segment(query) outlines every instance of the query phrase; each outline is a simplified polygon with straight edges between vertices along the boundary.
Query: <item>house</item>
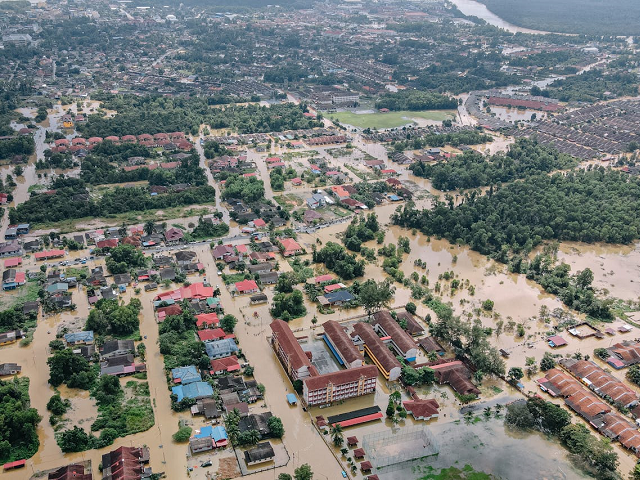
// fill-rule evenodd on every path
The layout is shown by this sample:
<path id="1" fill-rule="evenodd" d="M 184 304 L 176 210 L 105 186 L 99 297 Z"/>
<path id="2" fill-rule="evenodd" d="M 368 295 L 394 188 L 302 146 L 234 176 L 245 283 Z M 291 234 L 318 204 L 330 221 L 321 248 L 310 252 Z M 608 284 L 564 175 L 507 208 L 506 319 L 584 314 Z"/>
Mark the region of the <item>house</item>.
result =
<path id="1" fill-rule="evenodd" d="M 183 367 L 179 367 L 172 369 L 171 373 L 172 377 L 174 383 L 178 384 L 186 385 L 195 382 L 201 382 L 202 378 L 196 367 L 193 365 Z"/>
<path id="2" fill-rule="evenodd" d="M 101 249 L 107 249 L 114 248 L 118 246 L 119 240 L 116 238 L 106 238 L 108 239 L 101 240 L 97 242 L 96 241 L 96 246 Z"/>
<path id="3" fill-rule="evenodd" d="M 294 239 L 290 238 L 279 238 L 278 241 L 279 241 L 282 254 L 285 257 L 296 255 L 304 253 L 302 248 Z"/>
<path id="4" fill-rule="evenodd" d="M 471 373 L 467 367 L 459 360 L 452 361 L 435 365 L 430 365 L 429 368 L 433 369 L 437 380 L 441 384 L 448 384 L 452 387 L 454 391 L 460 395 L 466 395 L 470 394 L 479 395 L 480 392 L 471 381 Z"/>
<path id="5" fill-rule="evenodd" d="M 63 336 L 68 345 L 93 344 L 94 340 L 94 335 L 93 331 L 80 331 L 78 332 L 68 333 Z"/>
<path id="6" fill-rule="evenodd" d="M 40 307 L 39 301 L 31 301 L 29 302 L 25 302 L 23 306 L 23 313 L 26 314 L 33 314 L 37 315 L 39 311 L 39 305 Z"/>
<path id="7" fill-rule="evenodd" d="M 238 351 L 238 347 L 234 339 L 230 338 L 226 338 L 213 342 L 205 342 L 205 346 L 206 352 L 210 359 L 215 359 L 227 357 L 237 352 Z"/>
<path id="8" fill-rule="evenodd" d="M 438 402 L 434 399 L 417 399 L 415 400 L 403 401 L 403 405 L 408 412 L 411 413 L 415 420 L 422 420 L 427 421 L 433 418 L 438 418 L 439 414 L 438 410 L 439 406 Z"/>
<path id="9" fill-rule="evenodd" d="M 311 209 L 309 209 L 304 212 L 303 216 L 303 220 L 306 225 L 310 225 L 314 224 L 323 220 L 323 216 L 319 213 Z"/>
<path id="10" fill-rule="evenodd" d="M 219 319 L 217 313 L 204 313 L 196 315 L 196 325 L 198 329 L 206 329 L 219 326 Z"/>
<path id="11" fill-rule="evenodd" d="M 0 333 L 0 346 L 11 344 L 24 337 L 24 333 L 20 330 L 12 330 L 6 332 Z"/>
<path id="12" fill-rule="evenodd" d="M 101 463 L 102 467 L 103 480 L 133 480 L 151 477 L 151 469 L 144 466 L 149 463 L 150 456 L 148 447 L 129 447 L 123 446 L 103 455 Z"/>
<path id="13" fill-rule="evenodd" d="M 81 464 L 72 464 L 57 469 L 48 473 L 47 480 L 93 480 L 93 475 L 89 472 L 85 473 L 85 466 Z"/>
<path id="14" fill-rule="evenodd" d="M 316 284 L 332 281 L 335 279 L 335 276 L 331 274 L 323 274 L 325 275 L 320 275 L 315 277 L 314 282 Z"/>
<path id="15" fill-rule="evenodd" d="M 17 241 L 13 240 L 15 241 L 5 242 L 0 244 L 0 257 L 17 256 L 21 254 L 21 248 Z M 39 260 L 41 258 L 36 257 L 36 260 Z"/>
<path id="16" fill-rule="evenodd" d="M 568 344 L 566 340 L 565 340 L 560 336 L 552 336 L 547 338 L 547 342 L 551 348 L 555 348 L 567 345 Z"/>
<path id="17" fill-rule="evenodd" d="M 275 453 L 270 443 L 268 442 L 258 443 L 255 447 L 244 452 L 244 456 L 246 464 L 250 466 L 263 463 L 269 462 L 275 460 Z"/>
<path id="18" fill-rule="evenodd" d="M 221 412 L 218 409 L 217 405 L 217 401 L 213 398 L 204 398 L 196 401 L 196 405 L 192 407 L 191 411 L 193 415 L 198 414 L 203 414 L 206 419 L 218 418 L 221 416 Z"/>
<path id="19" fill-rule="evenodd" d="M 159 273 L 160 278 L 163 282 L 165 280 L 169 280 L 173 281 L 174 280 L 176 276 L 176 272 L 174 268 L 172 267 L 168 267 L 160 270 Z"/>
<path id="20" fill-rule="evenodd" d="M 268 302 L 268 298 L 266 294 L 262 293 L 258 294 L 257 294 L 250 297 L 250 304 L 253 305 Z"/>
<path id="21" fill-rule="evenodd" d="M 227 256 L 236 254 L 232 246 L 225 245 L 218 245 L 213 248 L 211 253 L 214 259 L 219 260 L 223 260 Z"/>
<path id="22" fill-rule="evenodd" d="M 175 394 L 179 403 L 185 398 L 198 400 L 204 398 L 213 396 L 213 388 L 208 383 L 200 381 L 196 381 L 185 385 L 179 385 L 171 388 L 173 396 Z"/>
<path id="23" fill-rule="evenodd" d="M 165 237 L 165 244 L 170 245 L 176 244 L 182 242 L 184 238 L 184 234 L 182 230 L 174 227 L 172 227 L 166 231 L 164 235 Z"/>
<path id="24" fill-rule="evenodd" d="M 251 414 L 241 419 L 238 425 L 238 428 L 240 433 L 252 431 L 252 430 L 257 431 L 261 435 L 261 439 L 268 438 L 271 432 L 267 421 L 273 416 L 271 412 L 265 412 L 260 414 Z"/>
<path id="25" fill-rule="evenodd" d="M 13 268 L 9 268 L 3 272 L 2 279 L 3 279 L 2 286 L 2 290 L 12 290 L 26 283 L 26 276 L 25 272 L 19 272 Z"/>
<path id="26" fill-rule="evenodd" d="M 356 298 L 347 290 L 340 290 L 338 291 L 331 292 L 323 296 L 318 296 L 317 299 L 320 304 L 324 306 L 327 305 L 335 305 L 339 306 L 349 302 Z"/>
<path id="27" fill-rule="evenodd" d="M 210 426 L 204 426 L 199 428 L 194 435 L 193 438 L 208 438 L 212 439 L 214 447 L 225 447 L 228 443 L 228 435 L 224 427 L 219 425 L 215 427 L 208 425 Z"/>
<path id="28" fill-rule="evenodd" d="M 235 283 L 235 288 L 237 293 L 241 295 L 244 294 L 253 294 L 259 292 L 258 286 L 255 281 L 251 280 L 243 280 L 243 281 Z"/>
<path id="29" fill-rule="evenodd" d="M 157 290 L 158 286 L 158 284 L 154 282 L 147 284 L 144 288 L 145 292 Z"/>
<path id="30" fill-rule="evenodd" d="M 278 272 L 270 272 L 266 273 L 260 273 L 259 276 L 259 282 L 263 285 L 269 285 L 276 284 L 278 280 L 279 276 Z"/>
<path id="31" fill-rule="evenodd" d="M 413 337 L 422 335 L 426 332 L 423 327 L 415 318 L 410 312 L 405 311 L 396 314 L 396 321 L 402 326 L 404 322 L 404 328 L 407 333 Z"/>
<path id="32" fill-rule="evenodd" d="M 351 210 L 362 209 L 367 209 L 368 207 L 364 204 L 363 203 L 351 198 L 346 198 L 348 199 L 343 199 L 342 202 L 347 208 Z"/>
<path id="33" fill-rule="evenodd" d="M 260 262 L 262 263 L 252 264 L 247 266 L 247 268 L 248 272 L 254 275 L 256 274 L 265 273 L 271 272 L 274 268 L 273 264 L 269 262 Z"/>
<path id="34" fill-rule="evenodd" d="M 134 340 L 108 340 L 99 348 L 99 352 L 102 359 L 105 359 L 111 357 L 134 353 L 135 351 L 135 347 Z"/>
<path id="35" fill-rule="evenodd" d="M 211 365 L 210 373 L 213 375 L 220 375 L 226 373 L 231 373 L 240 370 L 241 367 L 239 363 L 238 359 L 235 355 L 231 355 L 231 356 L 210 361 Z"/>
<path id="36" fill-rule="evenodd" d="M 189 440 L 189 447 L 192 454 L 200 453 L 206 451 L 212 450 L 215 445 L 213 439 L 209 436 L 205 437 L 198 438 L 194 437 Z"/>
<path id="37" fill-rule="evenodd" d="M 123 285 L 125 286 L 130 285 L 132 278 L 131 280 L 131 275 L 128 273 L 124 273 L 120 274 L 115 274 L 113 277 L 113 284 L 114 282 L 117 286 L 121 286 Z"/>
<path id="38" fill-rule="evenodd" d="M 21 371 L 22 366 L 15 364 L 17 363 L 3 363 L 1 364 L 0 365 L 0 376 L 7 376 L 11 375 L 11 376 L 19 374 Z"/>
<path id="39" fill-rule="evenodd" d="M 323 194 L 315 193 L 310 197 L 306 199 L 307 206 L 311 209 L 315 209 L 320 208 L 326 205 L 325 197 Z"/>
<path id="40" fill-rule="evenodd" d="M 197 335 L 200 341 L 204 342 L 208 342 L 215 341 L 225 338 L 226 334 L 221 328 L 215 328 L 213 329 L 206 329 L 197 331 Z"/>
<path id="41" fill-rule="evenodd" d="M 192 263 L 197 260 L 197 254 L 192 251 L 182 251 L 182 250 L 175 253 L 176 263 L 180 266 L 186 265 Z"/>

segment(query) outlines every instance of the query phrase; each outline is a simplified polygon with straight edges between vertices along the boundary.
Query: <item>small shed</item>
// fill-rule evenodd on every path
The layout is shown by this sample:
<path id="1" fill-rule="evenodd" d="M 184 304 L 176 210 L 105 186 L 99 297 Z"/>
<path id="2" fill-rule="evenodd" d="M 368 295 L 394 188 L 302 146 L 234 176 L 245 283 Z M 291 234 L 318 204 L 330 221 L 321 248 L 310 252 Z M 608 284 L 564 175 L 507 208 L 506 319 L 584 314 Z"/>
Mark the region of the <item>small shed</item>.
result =
<path id="1" fill-rule="evenodd" d="M 372 465 L 370 461 L 365 461 L 360 464 L 360 468 L 362 472 L 368 472 L 372 470 Z"/>
<path id="2" fill-rule="evenodd" d="M 365 452 L 363 448 L 358 448 L 353 451 L 353 457 L 357 459 L 364 458 L 365 454 Z"/>
<path id="3" fill-rule="evenodd" d="M 290 405 L 297 405 L 297 397 L 292 393 L 288 393 L 286 396 L 287 401 L 289 404 Z"/>
<path id="4" fill-rule="evenodd" d="M 347 438 L 347 442 L 348 446 L 357 446 L 358 442 L 358 440 L 356 436 L 351 436 Z"/>

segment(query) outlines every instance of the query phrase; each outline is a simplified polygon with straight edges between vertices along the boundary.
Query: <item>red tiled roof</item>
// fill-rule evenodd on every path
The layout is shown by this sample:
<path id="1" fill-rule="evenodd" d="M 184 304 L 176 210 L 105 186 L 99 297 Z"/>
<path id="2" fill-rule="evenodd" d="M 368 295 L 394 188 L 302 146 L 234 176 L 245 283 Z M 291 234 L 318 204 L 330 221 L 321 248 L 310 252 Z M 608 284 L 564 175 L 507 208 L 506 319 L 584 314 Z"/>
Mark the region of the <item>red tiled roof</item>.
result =
<path id="1" fill-rule="evenodd" d="M 198 330 L 197 334 L 201 342 L 202 341 L 211 341 L 218 340 L 225 337 L 225 332 L 220 328 L 213 329 Z"/>
<path id="2" fill-rule="evenodd" d="M 258 289 L 258 287 L 255 281 L 251 280 L 243 280 L 243 281 L 235 283 L 235 286 L 238 292 L 248 292 L 253 291 Z"/>
<path id="3" fill-rule="evenodd" d="M 270 325 L 272 331 L 281 347 L 289 358 L 289 360 L 293 369 L 297 370 L 304 366 L 312 367 L 311 362 L 304 352 L 296 339 L 287 323 L 276 318 Z"/>
<path id="4" fill-rule="evenodd" d="M 4 267 L 7 268 L 12 268 L 17 266 L 21 264 L 22 262 L 22 258 L 20 257 L 13 257 L 15 258 L 10 258 L 5 260 L 4 263 Z"/>
<path id="5" fill-rule="evenodd" d="M 34 256 L 37 260 L 42 259 L 61 257 L 65 255 L 65 251 L 57 249 L 58 250 L 52 250 L 40 252 L 36 252 Z"/>
<path id="6" fill-rule="evenodd" d="M 305 378 L 303 381 L 309 391 L 321 390 L 325 388 L 330 384 L 337 386 L 355 382 L 361 378 L 369 379 L 372 378 L 377 378 L 378 372 L 377 368 L 373 365 L 364 365 L 366 366 L 345 369 L 330 373 Z"/>
<path id="7" fill-rule="evenodd" d="M 238 359 L 234 354 L 232 356 L 224 358 L 219 359 L 211 360 L 211 372 L 213 373 L 221 371 L 225 371 L 230 372 L 239 370 L 241 368 Z"/>
<path id="8" fill-rule="evenodd" d="M 416 344 L 412 338 L 404 331 L 400 325 L 396 322 L 388 311 L 379 311 L 373 315 L 372 325 L 374 326 L 379 325 L 387 334 L 391 336 L 394 342 L 402 352 L 406 353 L 408 351 L 416 348 Z"/>
<path id="9" fill-rule="evenodd" d="M 422 399 L 418 400 L 414 400 L 404 401 L 403 405 L 407 411 L 411 413 L 415 418 L 429 418 L 433 416 L 438 414 L 439 404 L 435 399 Z"/>
<path id="10" fill-rule="evenodd" d="M 196 326 L 200 327 L 204 325 L 219 325 L 219 319 L 217 313 L 205 313 L 203 314 L 196 315 Z"/>
<path id="11" fill-rule="evenodd" d="M 380 339 L 370 324 L 359 322 L 354 325 L 354 331 L 364 342 L 367 348 L 376 358 L 387 372 L 389 372 L 394 368 L 401 368 L 400 364 L 393 353 L 389 349 Z"/>

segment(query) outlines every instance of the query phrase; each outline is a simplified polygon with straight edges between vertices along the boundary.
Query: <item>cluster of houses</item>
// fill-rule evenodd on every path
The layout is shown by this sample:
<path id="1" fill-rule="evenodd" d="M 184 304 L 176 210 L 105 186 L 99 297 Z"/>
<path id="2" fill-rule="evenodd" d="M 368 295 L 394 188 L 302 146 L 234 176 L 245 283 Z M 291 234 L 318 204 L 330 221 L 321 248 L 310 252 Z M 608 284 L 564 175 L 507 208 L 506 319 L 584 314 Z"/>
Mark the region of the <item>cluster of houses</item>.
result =
<path id="1" fill-rule="evenodd" d="M 639 399 L 637 393 L 621 381 L 591 361 L 571 359 L 562 359 L 559 363 L 559 367 L 548 370 L 544 377 L 538 380 L 541 389 L 554 397 L 564 398 L 565 404 L 588 422 L 603 435 L 614 441 L 619 441 L 622 446 L 640 456 L 640 432 L 637 425 L 615 412 L 614 407 L 628 408 L 635 418 L 640 418 Z"/>
<path id="2" fill-rule="evenodd" d="M 95 340 L 93 331 L 78 331 L 64 334 L 64 340 L 67 346 L 72 349 L 73 353 L 81 356 L 90 361 L 97 359 L 100 364 L 100 375 L 106 375 L 122 377 L 146 371 L 146 363 L 137 363 L 135 359 L 135 345 L 133 340 L 107 340 L 100 347 L 96 348 Z"/>
<path id="3" fill-rule="evenodd" d="M 108 141 L 117 145 L 126 144 L 138 144 L 150 148 L 155 148 L 160 147 L 166 150 L 177 150 L 190 151 L 194 146 L 185 136 L 183 132 L 175 132 L 171 133 L 158 133 L 154 135 L 149 134 L 116 136 L 81 138 L 83 137 L 76 137 L 70 140 L 65 138 L 55 140 L 50 150 L 55 153 L 69 153 L 78 154 L 89 151 L 104 141 Z"/>

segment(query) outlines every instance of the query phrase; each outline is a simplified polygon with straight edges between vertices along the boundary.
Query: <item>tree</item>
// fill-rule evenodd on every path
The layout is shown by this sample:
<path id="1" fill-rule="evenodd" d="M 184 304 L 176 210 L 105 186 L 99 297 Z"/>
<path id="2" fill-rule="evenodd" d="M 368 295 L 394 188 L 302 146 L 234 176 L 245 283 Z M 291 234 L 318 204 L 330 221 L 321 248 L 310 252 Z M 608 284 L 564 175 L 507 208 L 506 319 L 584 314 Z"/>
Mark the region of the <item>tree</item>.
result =
<path id="1" fill-rule="evenodd" d="M 220 326 L 225 332 L 229 333 L 233 333 L 235 327 L 237 323 L 237 318 L 230 314 L 228 314 L 224 316 L 220 322 Z"/>
<path id="2" fill-rule="evenodd" d="M 337 424 L 332 427 L 331 426 L 330 434 L 333 442 L 336 447 L 341 447 L 344 442 L 342 425 Z"/>
<path id="3" fill-rule="evenodd" d="M 145 232 L 147 235 L 151 235 L 154 231 L 154 222 L 151 220 L 150 220 L 145 223 L 143 228 Z"/>
<path id="4" fill-rule="evenodd" d="M 412 302 L 408 302 L 405 306 L 405 310 L 410 313 L 413 314 L 415 314 L 417 310 L 416 304 Z"/>
<path id="5" fill-rule="evenodd" d="M 608 350 L 604 348 L 597 348 L 593 351 L 595 355 L 602 360 L 607 360 L 610 356 L 610 354 Z"/>
<path id="6" fill-rule="evenodd" d="M 70 402 L 67 400 L 63 400 L 59 394 L 54 394 L 47 403 L 46 407 L 48 411 L 49 411 L 54 415 L 63 415 L 70 407 Z"/>
<path id="7" fill-rule="evenodd" d="M 303 384 L 302 380 L 298 379 L 297 379 L 293 381 L 293 387 L 295 391 L 299 394 L 302 394 L 303 390 Z"/>
<path id="8" fill-rule="evenodd" d="M 367 314 L 370 315 L 388 306 L 391 301 L 394 297 L 395 287 L 393 287 L 388 279 L 378 282 L 372 279 L 368 279 L 361 285 L 359 295 L 358 297 Z"/>
<path id="9" fill-rule="evenodd" d="M 254 375 L 254 367 L 251 366 L 251 365 L 247 365 L 249 366 L 246 366 L 243 373 L 244 373 L 244 375 L 251 377 Z"/>
<path id="10" fill-rule="evenodd" d="M 192 428 L 188 426 L 181 426 L 178 431 L 173 434 L 172 437 L 175 442 L 179 443 L 183 443 L 188 442 L 190 438 L 192 433 Z"/>
<path id="11" fill-rule="evenodd" d="M 633 383 L 637 385 L 640 385 L 640 365 L 635 364 L 637 365 L 632 365 L 628 370 L 626 374 L 627 379 Z"/>
<path id="12" fill-rule="evenodd" d="M 147 260 L 143 253 L 132 245 L 122 244 L 110 249 L 110 256 L 106 258 L 105 262 L 108 270 L 113 274 L 118 274 L 125 273 L 134 268 L 142 268 L 146 266 Z"/>
<path id="13" fill-rule="evenodd" d="M 640 480 L 640 463 L 637 463 L 631 473 L 630 478 L 630 480 Z"/>
<path id="14" fill-rule="evenodd" d="M 543 357 L 540 362 L 540 369 L 543 371 L 547 371 L 555 367 L 556 365 L 555 359 L 553 357 L 549 352 L 545 352 L 544 356 Z"/>
<path id="15" fill-rule="evenodd" d="M 310 466 L 306 463 L 295 469 L 294 474 L 294 480 L 312 480 L 313 478 L 313 473 Z"/>
<path id="16" fill-rule="evenodd" d="M 492 300 L 488 299 L 482 303 L 482 308 L 487 311 L 492 311 L 494 307 L 494 303 Z"/>
<path id="17" fill-rule="evenodd" d="M 526 402 L 513 402 L 507 406 L 507 412 L 505 416 L 505 422 L 510 425 L 525 430 L 532 428 L 535 420 L 528 408 Z"/>
<path id="18" fill-rule="evenodd" d="M 278 278 L 275 288 L 276 291 L 282 293 L 289 293 L 293 292 L 295 286 L 298 282 L 297 275 L 293 272 L 283 272 Z"/>
<path id="19" fill-rule="evenodd" d="M 66 430 L 57 435 L 56 439 L 58 444 L 62 451 L 66 453 L 71 452 L 78 452 L 87 450 L 91 448 L 95 438 L 88 434 L 81 428 L 75 425 L 72 429 Z"/>
<path id="20" fill-rule="evenodd" d="M 516 382 L 523 378 L 524 374 L 522 368 L 518 367 L 513 367 L 509 369 L 508 374 L 509 381 Z"/>
<path id="21" fill-rule="evenodd" d="M 284 428 L 282 422 L 280 418 L 276 416 L 272 416 L 267 420 L 268 427 L 270 431 L 271 436 L 275 438 L 281 438 L 284 434 Z"/>
<path id="22" fill-rule="evenodd" d="M 284 473 L 280 473 L 278 476 L 278 480 L 293 480 L 293 478 L 290 474 Z"/>
<path id="23" fill-rule="evenodd" d="M 63 341 L 59 339 L 56 339 L 49 342 L 49 346 L 50 350 L 55 351 L 62 350 L 66 347 L 65 346 Z"/>

